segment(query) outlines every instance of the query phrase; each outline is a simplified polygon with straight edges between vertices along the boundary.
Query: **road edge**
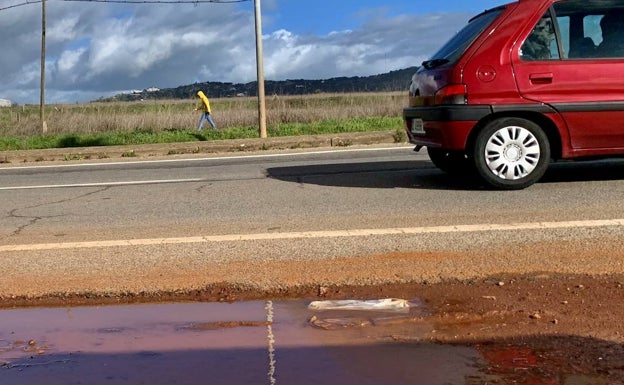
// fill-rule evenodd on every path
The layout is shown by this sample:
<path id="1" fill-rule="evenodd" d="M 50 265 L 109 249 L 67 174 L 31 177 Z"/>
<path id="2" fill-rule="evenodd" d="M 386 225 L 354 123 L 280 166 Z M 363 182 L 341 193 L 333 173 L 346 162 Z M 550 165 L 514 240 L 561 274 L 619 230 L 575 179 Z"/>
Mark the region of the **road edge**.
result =
<path id="1" fill-rule="evenodd" d="M 66 162 L 90 160 L 115 159 L 139 159 L 180 155 L 201 154 L 232 153 L 277 150 L 285 150 L 311 148 L 324 148 L 347 147 L 358 145 L 368 145 L 390 143 L 401 143 L 402 139 L 398 137 L 396 130 L 361 133 L 351 133 L 299 136 L 279 137 L 262 139 L 258 138 L 175 143 L 113 146 L 79 147 L 47 149 L 39 150 L 21 150 L 0 152 L 0 164 L 17 164 L 43 162 Z"/>

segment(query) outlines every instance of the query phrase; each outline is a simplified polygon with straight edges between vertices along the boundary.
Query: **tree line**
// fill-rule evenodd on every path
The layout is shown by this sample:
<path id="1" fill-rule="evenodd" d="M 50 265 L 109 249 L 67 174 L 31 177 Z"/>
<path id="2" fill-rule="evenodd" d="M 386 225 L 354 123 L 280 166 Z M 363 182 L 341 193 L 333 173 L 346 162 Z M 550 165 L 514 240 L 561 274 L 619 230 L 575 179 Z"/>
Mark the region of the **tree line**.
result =
<path id="1" fill-rule="evenodd" d="M 319 80 L 291 79 L 280 81 L 265 80 L 265 95 L 299 95 L 319 93 L 377 92 L 386 92 L 407 90 L 412 76 L 418 67 L 410 67 L 404 69 L 393 71 L 383 74 L 361 77 L 341 77 Z M 257 82 L 241 83 L 235 83 L 213 82 L 209 81 L 165 89 L 147 89 L 130 93 L 119 94 L 109 98 L 103 98 L 98 101 L 121 101 L 144 100 L 175 99 L 187 99 L 194 96 L 200 90 L 207 92 L 211 98 L 218 98 L 242 96 L 257 96 Z"/>

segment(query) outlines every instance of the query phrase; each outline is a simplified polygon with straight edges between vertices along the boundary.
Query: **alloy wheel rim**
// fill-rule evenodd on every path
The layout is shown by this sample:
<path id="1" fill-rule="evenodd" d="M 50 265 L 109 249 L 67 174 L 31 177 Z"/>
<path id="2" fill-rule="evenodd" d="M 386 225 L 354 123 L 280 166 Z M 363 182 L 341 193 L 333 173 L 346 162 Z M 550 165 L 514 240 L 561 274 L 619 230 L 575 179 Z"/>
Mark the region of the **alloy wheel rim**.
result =
<path id="1" fill-rule="evenodd" d="M 485 160 L 488 168 L 493 174 L 502 179 L 507 180 L 517 180 L 525 177 L 532 173 L 537 166 L 540 159 L 541 152 L 539 142 L 532 132 L 525 128 L 517 126 L 507 126 L 496 131 L 488 140 L 485 147 Z"/>

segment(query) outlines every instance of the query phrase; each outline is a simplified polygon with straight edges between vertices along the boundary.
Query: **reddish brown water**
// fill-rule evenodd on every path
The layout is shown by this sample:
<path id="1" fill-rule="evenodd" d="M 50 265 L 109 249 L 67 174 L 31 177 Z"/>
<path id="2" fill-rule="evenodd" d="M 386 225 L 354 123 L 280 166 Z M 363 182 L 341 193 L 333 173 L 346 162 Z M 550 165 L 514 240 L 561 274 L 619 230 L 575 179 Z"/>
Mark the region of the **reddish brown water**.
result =
<path id="1" fill-rule="evenodd" d="M 46 309 L 0 310 L 0 384 L 14 385 L 27 384 L 65 385 L 70 384 L 108 385 L 123 384 L 222 384 L 226 385 L 269 384 L 359 384 L 464 384 L 468 378 L 479 378 L 476 367 L 482 356 L 473 348 L 421 343 L 422 335 L 431 331 L 431 327 L 419 316 L 422 309 L 413 307 L 408 314 L 356 311 L 310 311 L 304 301 L 287 302 L 199 303 Z"/>

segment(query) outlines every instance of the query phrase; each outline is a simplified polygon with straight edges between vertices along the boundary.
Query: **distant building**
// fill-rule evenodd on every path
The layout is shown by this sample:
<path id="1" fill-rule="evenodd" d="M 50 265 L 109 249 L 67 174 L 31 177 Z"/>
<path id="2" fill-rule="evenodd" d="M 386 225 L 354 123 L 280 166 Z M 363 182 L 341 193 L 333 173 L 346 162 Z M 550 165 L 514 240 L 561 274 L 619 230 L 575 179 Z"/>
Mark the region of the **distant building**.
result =
<path id="1" fill-rule="evenodd" d="M 10 100 L 6 99 L 1 99 L 0 97 L 0 107 L 11 107 L 13 104 Z"/>
<path id="2" fill-rule="evenodd" d="M 160 91 L 160 89 L 155 87 L 149 87 L 151 88 L 147 88 L 146 91 L 149 92 L 155 92 Z"/>

